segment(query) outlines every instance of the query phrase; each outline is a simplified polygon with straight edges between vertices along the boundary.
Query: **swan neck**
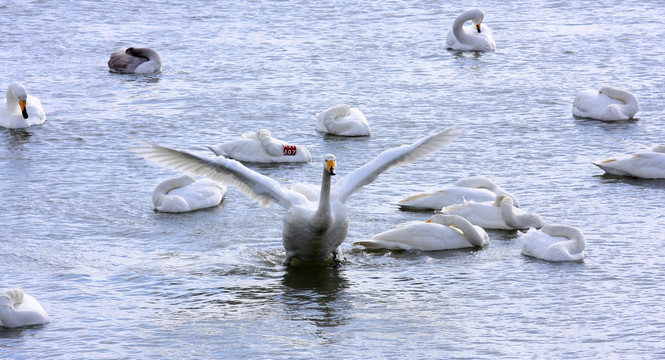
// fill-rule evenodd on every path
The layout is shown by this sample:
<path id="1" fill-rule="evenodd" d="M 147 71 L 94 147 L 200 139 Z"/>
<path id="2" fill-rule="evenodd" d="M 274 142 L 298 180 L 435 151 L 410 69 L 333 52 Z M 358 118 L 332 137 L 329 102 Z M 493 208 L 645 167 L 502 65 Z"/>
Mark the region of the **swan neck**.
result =
<path id="1" fill-rule="evenodd" d="M 465 12 L 456 19 L 453 24 L 453 33 L 459 42 L 465 44 L 470 44 L 472 41 L 472 37 L 466 32 L 464 28 L 464 24 L 468 21 L 473 19 L 474 15 L 469 12 Z"/>
<path id="2" fill-rule="evenodd" d="M 321 224 L 330 224 L 332 216 L 331 213 L 330 190 L 331 186 L 331 176 L 328 170 L 324 169 L 322 178 L 321 189 L 319 200 L 319 204 L 318 208 L 314 217 L 316 223 Z"/>
<path id="3" fill-rule="evenodd" d="M 463 235 L 466 239 L 470 243 L 477 246 L 483 246 L 486 240 L 483 236 L 469 221 L 464 218 L 460 216 L 452 215 L 434 215 L 440 219 L 434 222 L 440 223 L 447 226 L 453 226 L 457 228 L 462 231 Z"/>
<path id="4" fill-rule="evenodd" d="M 547 232 L 552 236 L 561 236 L 570 239 L 567 245 L 568 250 L 571 254 L 576 253 L 580 253 L 585 250 L 586 242 L 585 237 L 582 232 L 575 228 L 568 226 L 555 225 L 547 226 Z"/>

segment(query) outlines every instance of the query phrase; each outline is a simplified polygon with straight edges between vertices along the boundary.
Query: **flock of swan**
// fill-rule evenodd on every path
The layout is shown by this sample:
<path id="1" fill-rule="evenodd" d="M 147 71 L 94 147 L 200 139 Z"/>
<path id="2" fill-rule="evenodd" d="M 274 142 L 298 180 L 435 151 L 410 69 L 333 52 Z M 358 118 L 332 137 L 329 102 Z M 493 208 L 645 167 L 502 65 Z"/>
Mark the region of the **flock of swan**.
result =
<path id="1" fill-rule="evenodd" d="M 345 204 L 350 196 L 391 168 L 411 163 L 444 147 L 458 135 L 457 129 L 450 129 L 425 136 L 414 143 L 386 150 L 360 168 L 349 172 L 333 185 L 332 178 L 338 171 L 335 155 L 329 153 L 323 157 L 321 186 L 297 183 L 287 188 L 275 180 L 248 168 L 241 162 L 260 163 L 309 162 L 313 159 L 306 147 L 274 138 L 267 128 L 245 134 L 240 139 L 206 147 L 214 153 L 214 157 L 206 157 L 149 143 L 137 146 L 133 151 L 138 155 L 163 166 L 204 177 L 200 181 L 189 175 L 166 179 L 153 189 L 153 202 L 155 210 L 163 212 L 184 212 L 216 206 L 221 203 L 228 185 L 235 187 L 265 207 L 274 202 L 285 208 L 282 236 L 286 254 L 284 265 L 293 261 L 316 262 L 332 257 L 336 264 L 339 260 L 339 248 L 347 236 L 350 218 Z M 427 251 L 486 246 L 490 242 L 486 229 L 511 229 L 528 230 L 519 236 L 522 254 L 550 261 L 576 261 L 584 258 L 585 238 L 581 231 L 573 227 L 547 224 L 540 215 L 524 211 L 515 197 L 486 177 L 478 176 L 459 180 L 455 185 L 436 192 L 413 195 L 398 202 L 402 210 L 435 210 L 434 214 L 426 221 L 412 221 L 353 244 L 372 249 L 415 250 Z M 606 121 L 632 120 L 640 107 L 637 98 L 628 91 L 606 86 L 597 91 L 583 90 L 574 99 L 572 111 L 575 116 Z M 471 9 L 458 16 L 446 38 L 447 48 L 458 51 L 494 51 L 496 47 L 491 31 L 483 22 L 484 14 L 480 9 Z M 39 99 L 30 95 L 22 84 L 17 82 L 8 85 L 5 103 L 0 104 L 0 126 L 7 128 L 24 128 L 45 123 L 46 117 Z M 6 289 L 0 297 L 0 326 L 14 327 L 48 323 L 50 319 L 39 303 L 19 288 Z M 593 163 L 609 174 L 647 178 L 665 178 L 665 146 L 657 146 L 653 150 L 618 159 L 612 158 Z M 363 112 L 344 103 L 320 112 L 316 118 L 315 131 L 341 136 L 371 136 L 371 127 Z M 122 73 L 147 74 L 161 71 L 161 57 L 153 48 L 130 48 L 113 51 L 107 63 L 111 72 Z"/>

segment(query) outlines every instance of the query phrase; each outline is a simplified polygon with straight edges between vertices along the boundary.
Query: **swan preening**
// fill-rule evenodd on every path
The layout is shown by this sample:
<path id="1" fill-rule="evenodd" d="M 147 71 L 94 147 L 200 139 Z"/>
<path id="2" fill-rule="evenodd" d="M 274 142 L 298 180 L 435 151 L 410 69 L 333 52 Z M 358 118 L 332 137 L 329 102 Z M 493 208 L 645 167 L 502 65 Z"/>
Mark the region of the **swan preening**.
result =
<path id="1" fill-rule="evenodd" d="M 651 179 L 665 179 L 665 145 L 653 147 L 652 152 L 640 152 L 628 157 L 620 158 L 611 158 L 598 162 L 593 162 L 593 164 L 599 167 L 609 174 L 621 176 L 628 176 Z"/>
<path id="2" fill-rule="evenodd" d="M 535 228 L 539 228 L 545 225 L 545 222 L 540 215 L 533 213 L 528 213 L 518 208 L 514 207 L 512 198 L 505 194 L 497 195 L 494 202 L 478 202 L 468 201 L 462 204 L 457 204 L 446 207 L 440 210 L 439 213 L 450 215 L 458 215 L 463 217 L 472 223 L 486 229 L 502 229 L 507 230 Z"/>
<path id="3" fill-rule="evenodd" d="M 633 118 L 639 109 L 639 102 L 635 95 L 627 91 L 608 86 L 603 86 L 600 91 L 588 90 L 584 90 L 578 93 L 574 100 L 572 112 L 575 116 L 607 121 L 627 120 Z"/>
<path id="4" fill-rule="evenodd" d="M 46 120 L 44 110 L 39 99 L 31 95 L 28 95 L 26 88 L 20 82 L 14 82 L 8 86 L 6 94 L 6 101 L 0 104 L 0 126 L 7 128 L 26 128 L 35 125 L 43 124 Z"/>
<path id="5" fill-rule="evenodd" d="M 132 47 L 125 49 L 118 49 L 111 54 L 107 63 L 111 72 L 145 74 L 153 73 L 161 71 L 161 57 L 156 51 L 150 48 L 137 48 Z"/>
<path id="6" fill-rule="evenodd" d="M 352 108 L 346 104 L 341 104 L 325 110 L 317 115 L 317 123 L 315 127 L 317 131 L 334 135 L 347 136 L 369 136 L 371 133 L 370 125 L 362 112 L 356 108 Z"/>
<path id="7" fill-rule="evenodd" d="M 190 176 L 185 174 L 178 177 L 168 179 L 162 182 L 155 187 L 152 198 L 154 206 L 157 211 L 174 213 L 187 212 L 216 206 L 220 204 L 226 191 L 226 186 L 208 179 L 197 180 Z"/>
<path id="8" fill-rule="evenodd" d="M 497 48 L 490 29 L 486 25 L 482 23 L 485 14 L 479 9 L 472 9 L 464 12 L 456 18 L 453 24 L 453 28 L 447 33 L 446 43 L 448 48 L 459 51 L 493 51 Z M 463 26 L 468 21 L 472 21 L 473 25 Z"/>
<path id="9" fill-rule="evenodd" d="M 413 195 L 399 201 L 398 206 L 403 209 L 410 210 L 439 210 L 447 206 L 463 203 L 467 201 L 482 202 L 491 201 L 495 200 L 496 196 L 502 194 L 509 196 L 513 201 L 514 207 L 519 207 L 519 203 L 515 197 L 499 186 L 490 179 L 483 176 L 474 176 L 457 181 L 454 186 L 430 193 L 424 193 Z"/>
<path id="10" fill-rule="evenodd" d="M 393 229 L 377 234 L 366 240 L 355 242 L 352 244 L 374 249 L 407 250 L 415 250 L 430 251 L 454 249 L 483 246 L 489 243 L 489 238 L 484 229 L 471 223 L 462 217 L 454 215 L 435 214 L 427 221 L 414 221 L 398 225 Z"/>
<path id="11" fill-rule="evenodd" d="M 271 163 L 276 162 L 311 162 L 311 155 L 307 148 L 303 146 L 290 144 L 278 139 L 272 137 L 270 131 L 264 129 L 260 129 L 256 132 L 243 134 L 243 139 L 235 140 L 207 147 L 217 155 L 228 157 L 243 162 Z"/>
<path id="12" fill-rule="evenodd" d="M 561 225 L 553 225 L 547 224 L 539 230 L 532 228 L 525 233 L 520 234 L 519 240 L 520 240 L 523 254 L 537 258 L 550 261 L 576 261 L 584 258 L 585 242 L 585 237 L 580 230 L 573 227 Z"/>
<path id="13" fill-rule="evenodd" d="M 50 318 L 40 304 L 32 296 L 25 294 L 21 288 L 6 289 L 0 296 L 0 326 L 8 327 L 12 328 L 25 326 L 46 324 L 50 322 Z"/>
<path id="14" fill-rule="evenodd" d="M 380 174 L 393 167 L 408 164 L 445 146 L 457 136 L 454 128 L 422 138 L 411 145 L 405 145 L 384 151 L 373 160 L 353 171 L 331 186 L 331 178 L 336 172 L 336 157 L 330 153 L 323 158 L 322 181 L 318 195 L 311 185 L 297 184 L 289 188 L 283 187 L 278 181 L 249 169 L 236 160 L 223 157 L 209 158 L 152 144 L 147 144 L 133 150 L 140 156 L 164 166 L 209 177 L 237 188 L 252 198 L 258 200 L 264 207 L 275 201 L 286 209 L 283 221 L 283 242 L 286 252 L 285 264 L 289 264 L 294 258 L 306 262 L 314 262 L 326 259 L 332 254 L 334 261 L 338 261 L 339 247 L 347 236 L 349 220 L 345 203 L 351 195 L 376 179 Z"/>

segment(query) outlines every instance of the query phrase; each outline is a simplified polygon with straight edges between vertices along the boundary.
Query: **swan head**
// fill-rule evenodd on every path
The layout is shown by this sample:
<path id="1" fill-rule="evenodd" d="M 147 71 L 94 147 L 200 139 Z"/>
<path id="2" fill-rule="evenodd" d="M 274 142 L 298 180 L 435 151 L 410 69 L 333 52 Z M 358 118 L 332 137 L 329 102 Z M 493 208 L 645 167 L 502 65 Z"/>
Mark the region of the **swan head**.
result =
<path id="1" fill-rule="evenodd" d="M 271 133 L 269 130 L 265 129 L 259 129 L 256 134 L 258 139 L 262 139 L 271 137 Z"/>
<path id="2" fill-rule="evenodd" d="M 334 176 L 332 175 L 336 175 L 335 171 L 336 165 L 336 160 L 335 156 L 331 154 L 327 154 L 324 159 L 325 168 L 329 175 Z"/>
<path id="3" fill-rule="evenodd" d="M 28 119 L 28 115 L 26 107 L 27 96 L 27 92 L 24 86 L 18 82 L 12 83 L 9 87 L 8 91 L 8 95 L 9 95 L 18 101 L 21 112 L 24 119 Z"/>
<path id="4" fill-rule="evenodd" d="M 472 21 L 476 28 L 478 33 L 481 33 L 481 24 L 484 18 L 484 13 L 479 9 L 471 9 L 466 12 L 467 18 L 467 19 Z"/>

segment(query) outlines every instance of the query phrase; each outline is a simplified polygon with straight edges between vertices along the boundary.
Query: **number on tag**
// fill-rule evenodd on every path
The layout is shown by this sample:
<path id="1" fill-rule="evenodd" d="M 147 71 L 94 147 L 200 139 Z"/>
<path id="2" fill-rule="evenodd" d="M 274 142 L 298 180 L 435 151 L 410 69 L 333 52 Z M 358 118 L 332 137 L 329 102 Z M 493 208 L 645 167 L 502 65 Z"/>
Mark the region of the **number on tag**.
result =
<path id="1" fill-rule="evenodd" d="M 296 154 L 296 146 L 294 145 L 284 145 L 283 148 L 283 155 L 286 156 L 295 156 Z"/>

